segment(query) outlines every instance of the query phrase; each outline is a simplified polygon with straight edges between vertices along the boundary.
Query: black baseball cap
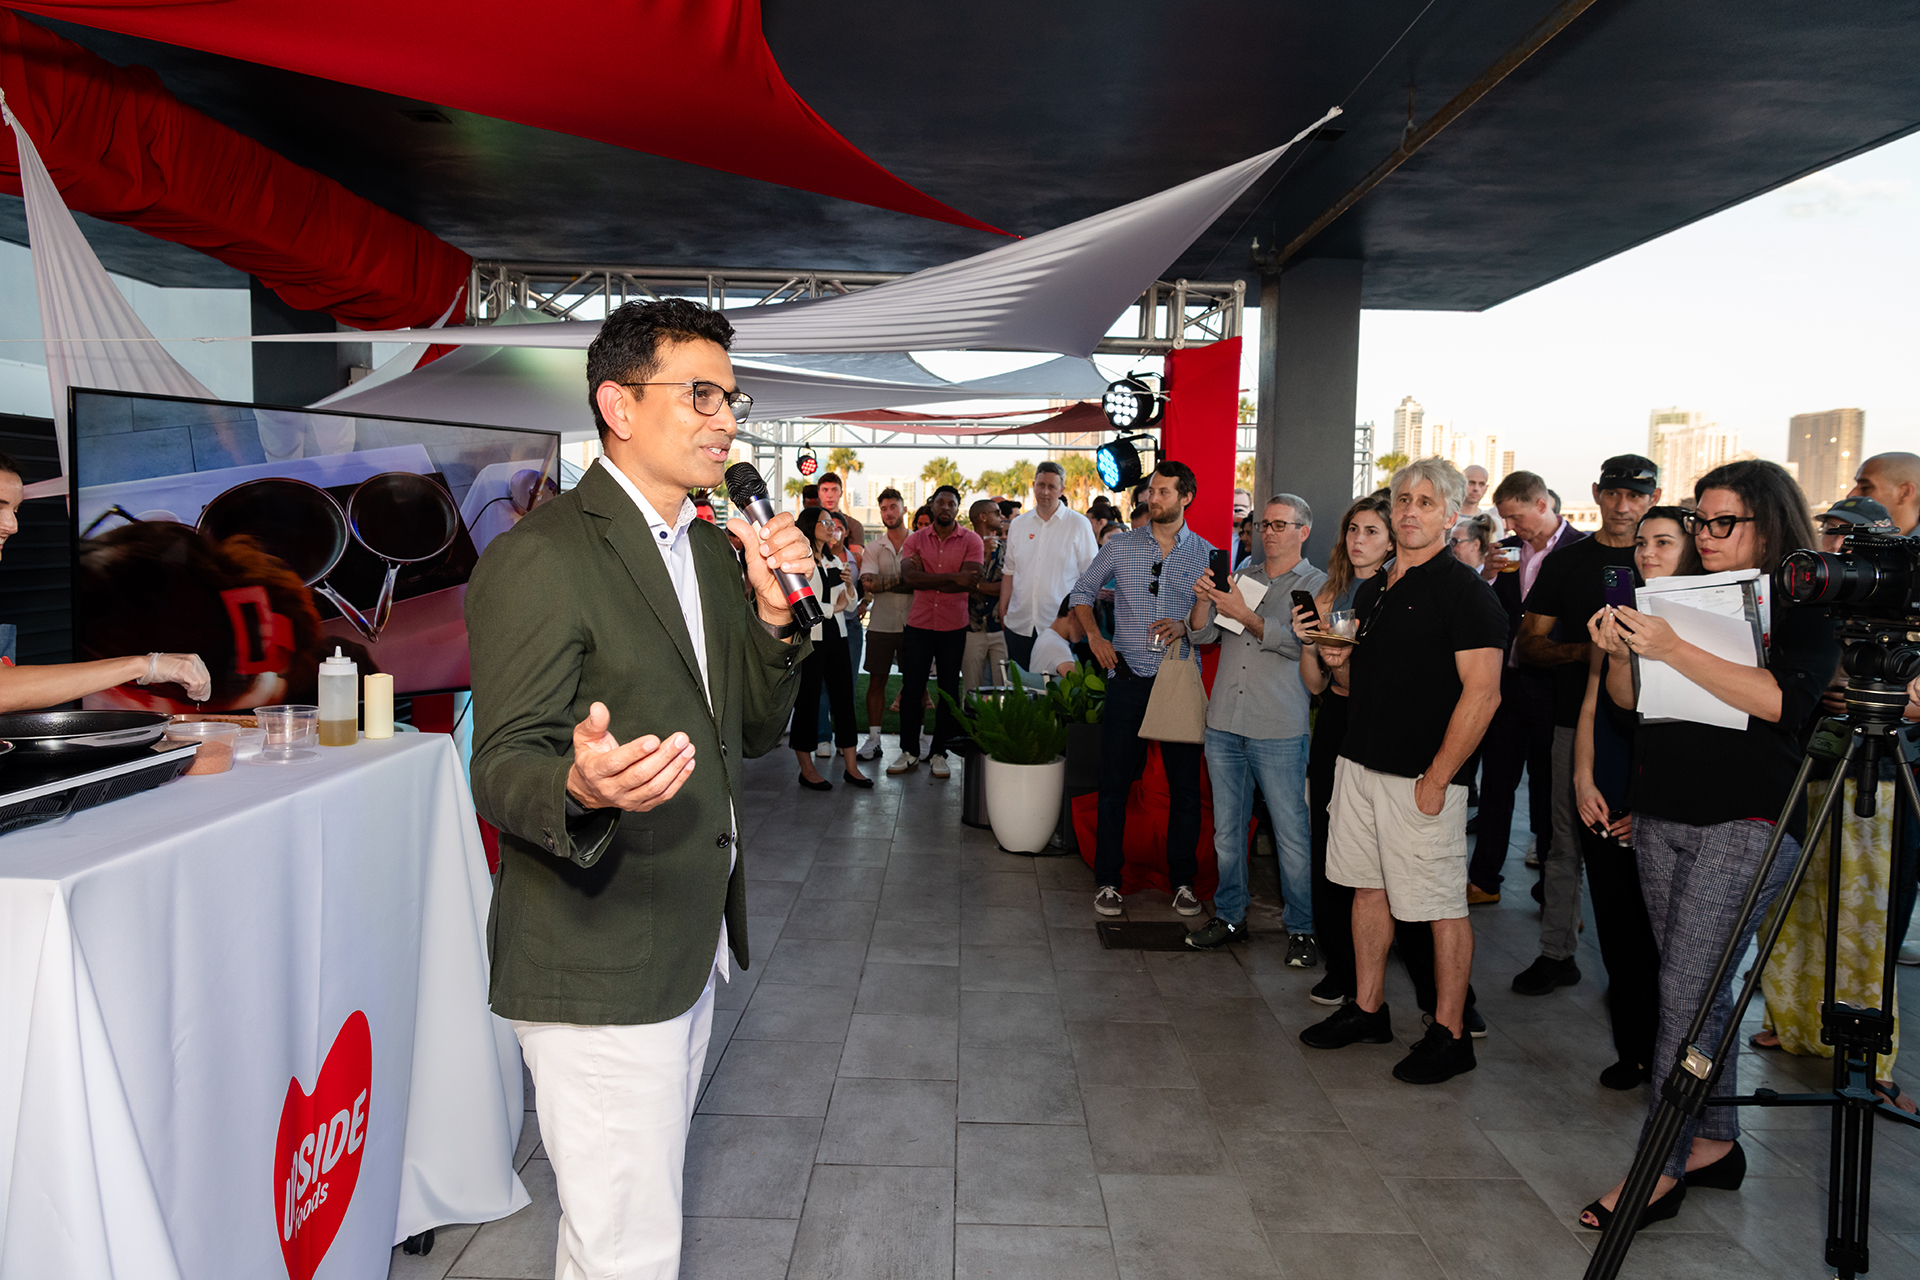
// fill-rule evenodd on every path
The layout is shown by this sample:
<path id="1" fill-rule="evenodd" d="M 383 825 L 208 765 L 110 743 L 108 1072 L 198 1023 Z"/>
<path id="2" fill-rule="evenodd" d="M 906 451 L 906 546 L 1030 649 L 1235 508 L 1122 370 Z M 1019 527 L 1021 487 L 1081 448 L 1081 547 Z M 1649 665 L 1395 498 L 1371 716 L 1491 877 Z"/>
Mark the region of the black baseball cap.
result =
<path id="1" fill-rule="evenodd" d="M 1603 462 L 1598 483 L 1599 489 L 1625 489 L 1648 495 L 1653 494 L 1659 487 L 1658 468 L 1650 459 L 1634 454 L 1624 454 L 1609 458 Z"/>
<path id="2" fill-rule="evenodd" d="M 1872 499 L 1862 496 L 1849 496 L 1838 501 L 1826 511 L 1814 517 L 1819 520 L 1833 519 L 1842 520 L 1849 524 L 1882 532 L 1897 533 L 1889 514 L 1883 505 Z"/>

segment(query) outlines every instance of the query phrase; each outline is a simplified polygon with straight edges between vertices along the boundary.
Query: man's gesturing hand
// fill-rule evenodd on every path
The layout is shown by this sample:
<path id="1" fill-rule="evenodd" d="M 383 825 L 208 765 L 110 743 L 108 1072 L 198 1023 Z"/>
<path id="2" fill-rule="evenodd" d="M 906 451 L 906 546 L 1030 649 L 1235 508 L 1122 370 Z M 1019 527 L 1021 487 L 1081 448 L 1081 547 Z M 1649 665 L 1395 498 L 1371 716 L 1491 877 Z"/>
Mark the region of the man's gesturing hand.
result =
<path id="1" fill-rule="evenodd" d="M 605 704 L 595 701 L 591 706 L 588 717 L 573 730 L 574 762 L 567 776 L 566 790 L 580 804 L 591 809 L 616 808 L 633 812 L 647 812 L 671 799 L 694 770 L 694 747 L 685 734 L 675 733 L 664 741 L 650 734 L 621 745 L 609 731 L 610 714 Z"/>
<path id="2" fill-rule="evenodd" d="M 728 521 L 728 530 L 742 541 L 748 583 L 756 593 L 760 619 L 776 626 L 784 626 L 791 618 L 791 608 L 775 574 L 776 569 L 794 573 L 804 578 L 812 576 L 814 565 L 807 536 L 796 528 L 793 513 L 781 512 L 764 526 L 755 527 L 737 515 Z"/>

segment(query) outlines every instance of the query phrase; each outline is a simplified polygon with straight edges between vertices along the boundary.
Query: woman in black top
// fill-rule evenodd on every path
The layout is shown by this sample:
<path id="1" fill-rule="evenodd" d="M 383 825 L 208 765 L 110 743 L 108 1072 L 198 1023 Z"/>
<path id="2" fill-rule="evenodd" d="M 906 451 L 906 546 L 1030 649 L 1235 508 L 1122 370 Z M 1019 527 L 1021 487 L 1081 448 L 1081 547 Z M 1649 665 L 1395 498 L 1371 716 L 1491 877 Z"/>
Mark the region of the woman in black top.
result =
<path id="1" fill-rule="evenodd" d="M 1604 609 L 1588 624 L 1594 642 L 1610 656 L 1606 693 L 1623 709 L 1637 705 L 1630 657 L 1663 662 L 1748 717 L 1744 730 L 1671 720 L 1638 726 L 1629 791 L 1635 852 L 1649 916 L 1660 948 L 1660 1020 L 1652 1064 L 1656 1075 L 1677 1060 L 1692 1015 L 1710 995 L 1713 1002 L 1701 1043 L 1716 1044 L 1731 1012 L 1731 972 L 1716 992 L 1706 987 L 1790 790 L 1801 756 L 1805 730 L 1841 657 L 1826 609 L 1786 606 L 1777 600 L 1763 626 L 1767 665 L 1745 668 L 1682 641 L 1665 621 L 1630 608 Z M 1805 499 L 1792 476 L 1776 464 L 1756 460 L 1730 463 L 1707 473 L 1696 485 L 1697 508 L 1686 521 L 1706 573 L 1756 569 L 1769 577 L 1790 550 L 1816 545 Z M 1689 1185 L 1733 1190 L 1746 1172 L 1734 1108 L 1708 1106 L 1704 1118 L 1685 1122 L 1641 1221 L 1660 1221 L 1676 1213 Z M 1744 950 L 1764 912 L 1791 873 L 1799 845 L 1788 835 L 1737 946 Z M 1617 1186 L 1580 1215 L 1590 1229 L 1605 1227 L 1621 1189 Z M 1737 1044 L 1722 1066 L 1713 1094 L 1731 1096 L 1737 1079 Z"/>
<path id="2" fill-rule="evenodd" d="M 799 786 L 816 791 L 832 790 L 832 783 L 819 775 L 812 754 L 819 741 L 818 708 L 823 686 L 828 699 L 836 744 L 843 758 L 843 781 L 855 788 L 870 789 L 874 783 L 859 770 L 850 647 L 845 634 L 844 612 L 851 602 L 854 588 L 839 524 L 825 508 L 803 509 L 795 524 L 813 542 L 815 565 L 813 592 L 827 610 L 824 621 L 812 630 L 813 649 L 802 662 L 800 684 L 789 742 L 800 763 Z"/>

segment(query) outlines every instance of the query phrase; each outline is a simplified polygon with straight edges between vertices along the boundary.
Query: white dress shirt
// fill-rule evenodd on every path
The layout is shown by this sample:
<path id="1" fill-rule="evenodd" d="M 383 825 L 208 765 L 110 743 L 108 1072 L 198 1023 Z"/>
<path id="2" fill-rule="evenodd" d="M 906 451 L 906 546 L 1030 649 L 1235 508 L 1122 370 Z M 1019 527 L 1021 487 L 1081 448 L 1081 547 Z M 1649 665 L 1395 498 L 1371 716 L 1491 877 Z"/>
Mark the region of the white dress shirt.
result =
<path id="1" fill-rule="evenodd" d="M 712 707 L 702 604 L 689 532 L 692 521 L 699 518 L 691 497 L 685 497 L 674 523 L 669 524 L 651 505 L 634 483 L 617 467 L 602 457 L 597 461 L 627 493 L 646 520 L 662 558 L 685 621 L 697 661 L 704 693 Z M 722 980 L 731 981 L 725 920 L 721 918 L 715 968 Z M 737 858 L 737 839 L 730 848 L 730 875 Z M 731 820 L 737 837 L 737 814 Z"/>
<path id="2" fill-rule="evenodd" d="M 1004 621 L 1006 630 L 1023 635 L 1035 635 L 1049 628 L 1057 616 L 1059 605 L 1100 549 L 1089 519 L 1062 502 L 1050 520 L 1042 519 L 1037 509 L 1020 514 L 1009 524 L 1001 571 L 1012 580 L 1012 595 Z"/>

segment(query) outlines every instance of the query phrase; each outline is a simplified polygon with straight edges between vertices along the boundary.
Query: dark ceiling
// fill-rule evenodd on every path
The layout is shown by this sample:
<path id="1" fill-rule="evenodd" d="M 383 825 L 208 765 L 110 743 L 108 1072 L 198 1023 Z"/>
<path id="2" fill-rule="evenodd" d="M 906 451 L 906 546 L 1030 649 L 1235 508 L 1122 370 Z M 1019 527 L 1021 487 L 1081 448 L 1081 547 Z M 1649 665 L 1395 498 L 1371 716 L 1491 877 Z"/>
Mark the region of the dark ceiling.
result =
<path id="1" fill-rule="evenodd" d="M 1170 279 L 1249 276 L 1248 241 L 1290 240 L 1394 149 L 1409 118 L 1421 123 L 1552 11 L 1546 0 L 1380 0 L 1358 5 L 1306 0 L 1095 0 L 914 6 L 887 0 L 764 1 L 766 36 L 788 79 L 813 109 L 879 162 L 941 200 L 1017 233 L 1042 231 L 1133 200 L 1277 144 L 1338 102 L 1344 135 L 1298 147 L 1167 271 Z M 1601 0 L 1304 250 L 1305 255 L 1364 258 L 1366 307 L 1476 309 L 1504 300 L 1920 125 L 1920 4 L 1812 5 L 1796 0 Z M 38 19 L 114 62 L 147 64 L 184 101 L 480 257 L 521 260 L 911 271 L 993 247 L 995 237 L 458 111 L 424 124 L 401 113 L 432 105 L 151 42 Z M 124 228 L 82 219 L 108 268 L 161 284 L 235 285 L 241 278 L 211 259 Z M 559 94 L 573 75 L 631 76 L 635 110 L 646 110 L 644 57 L 561 42 L 475 74 L 550 75 Z M 0 237 L 25 241 L 20 201 L 0 201 Z"/>

